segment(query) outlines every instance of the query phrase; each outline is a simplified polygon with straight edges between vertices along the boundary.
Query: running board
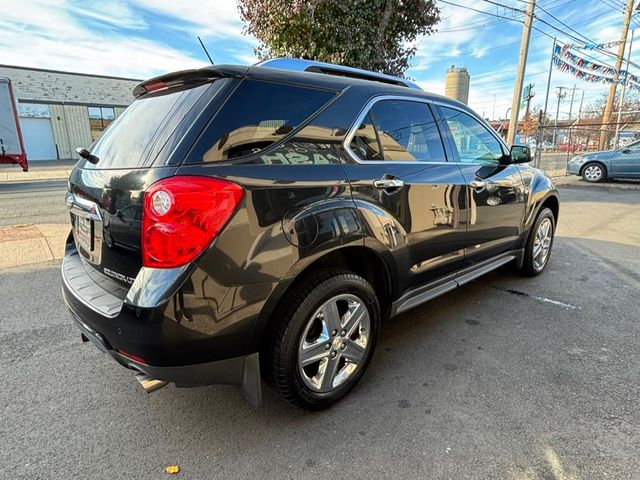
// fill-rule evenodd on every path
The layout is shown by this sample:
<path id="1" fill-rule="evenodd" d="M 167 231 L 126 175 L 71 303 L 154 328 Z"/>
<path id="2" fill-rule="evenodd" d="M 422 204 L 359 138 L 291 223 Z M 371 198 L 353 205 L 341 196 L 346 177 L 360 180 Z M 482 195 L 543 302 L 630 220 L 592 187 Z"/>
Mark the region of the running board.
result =
<path id="1" fill-rule="evenodd" d="M 391 313 L 391 317 L 395 316 L 433 299 L 488 273 L 514 260 L 519 260 L 523 254 L 523 250 L 519 250 L 511 251 L 449 275 L 443 278 L 412 290 L 405 294 L 392 304 Z"/>

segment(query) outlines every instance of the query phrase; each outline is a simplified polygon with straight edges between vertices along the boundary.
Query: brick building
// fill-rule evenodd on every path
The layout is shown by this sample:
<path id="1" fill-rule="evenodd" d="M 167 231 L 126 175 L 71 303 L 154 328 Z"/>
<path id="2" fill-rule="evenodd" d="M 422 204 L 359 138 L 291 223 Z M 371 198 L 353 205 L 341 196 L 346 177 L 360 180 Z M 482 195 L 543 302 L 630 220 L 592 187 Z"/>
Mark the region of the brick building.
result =
<path id="1" fill-rule="evenodd" d="M 27 155 L 29 161 L 76 158 L 75 148 L 79 146 L 88 147 L 107 125 L 120 115 L 133 100 L 132 89 L 141 80 L 12 66 L 0 65 L 0 76 L 7 77 L 11 80 L 18 105 L 19 120 Z"/>

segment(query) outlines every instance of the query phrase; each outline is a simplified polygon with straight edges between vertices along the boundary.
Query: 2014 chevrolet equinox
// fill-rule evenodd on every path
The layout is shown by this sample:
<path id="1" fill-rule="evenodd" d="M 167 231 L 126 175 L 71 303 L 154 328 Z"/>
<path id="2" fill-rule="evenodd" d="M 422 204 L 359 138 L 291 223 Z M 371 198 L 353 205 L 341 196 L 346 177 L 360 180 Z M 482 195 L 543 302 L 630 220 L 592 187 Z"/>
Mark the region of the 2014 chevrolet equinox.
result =
<path id="1" fill-rule="evenodd" d="M 260 402 L 262 376 L 295 406 L 312 409 L 326 408 L 348 392 L 363 375 L 375 348 L 381 322 L 509 262 L 527 276 L 542 273 L 549 259 L 559 208 L 558 194 L 548 176 L 530 166 L 527 147 L 508 147 L 473 111 L 456 101 L 423 92 L 409 81 L 370 72 L 303 60 L 277 59 L 250 67 L 218 66 L 169 74 L 142 83 L 133 90 L 136 99 L 89 150 L 78 149 L 81 159 L 71 173 L 66 198 L 72 225 L 62 269 L 64 297 L 84 337 L 132 370 L 148 392 L 173 381 L 178 387 L 220 383 L 240 384 L 251 401 Z"/>

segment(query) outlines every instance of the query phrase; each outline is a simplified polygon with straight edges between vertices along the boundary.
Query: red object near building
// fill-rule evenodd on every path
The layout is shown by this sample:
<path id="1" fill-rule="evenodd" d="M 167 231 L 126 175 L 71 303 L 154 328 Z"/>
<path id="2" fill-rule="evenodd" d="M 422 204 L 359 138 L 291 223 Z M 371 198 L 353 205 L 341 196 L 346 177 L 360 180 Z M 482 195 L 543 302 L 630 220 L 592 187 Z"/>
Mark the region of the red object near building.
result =
<path id="1" fill-rule="evenodd" d="M 28 163 L 23 141 L 18 117 L 17 108 L 10 80 L 4 77 L 0 77 L 0 163 L 19 164 L 25 172 L 28 171 Z"/>

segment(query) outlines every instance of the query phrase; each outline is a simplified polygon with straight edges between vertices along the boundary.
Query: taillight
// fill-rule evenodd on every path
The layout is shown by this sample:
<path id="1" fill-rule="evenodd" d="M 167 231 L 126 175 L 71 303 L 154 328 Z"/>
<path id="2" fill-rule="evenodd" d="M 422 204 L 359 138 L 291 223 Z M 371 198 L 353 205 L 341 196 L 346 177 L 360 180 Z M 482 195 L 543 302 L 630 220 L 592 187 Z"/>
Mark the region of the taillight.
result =
<path id="1" fill-rule="evenodd" d="M 215 178 L 187 176 L 177 176 L 161 180 L 153 184 L 144 194 L 142 230 L 142 249 L 143 265 L 147 267 L 170 268 L 181 266 L 195 259 L 214 239 L 231 216 L 240 202 L 245 192 L 238 184 Z"/>

